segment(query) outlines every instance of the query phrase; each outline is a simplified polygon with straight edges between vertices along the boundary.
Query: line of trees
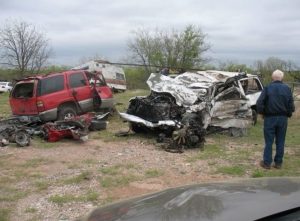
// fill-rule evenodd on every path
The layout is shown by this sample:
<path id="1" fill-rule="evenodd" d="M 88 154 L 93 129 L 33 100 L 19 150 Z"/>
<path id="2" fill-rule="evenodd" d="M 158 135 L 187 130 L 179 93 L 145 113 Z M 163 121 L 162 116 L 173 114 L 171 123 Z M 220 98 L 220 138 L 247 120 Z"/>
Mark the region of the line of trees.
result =
<path id="1" fill-rule="evenodd" d="M 220 63 L 218 67 L 213 67 L 213 69 L 215 69 L 227 71 L 237 71 L 257 74 L 260 75 L 264 82 L 270 82 L 271 80 L 271 74 L 274 70 L 279 69 L 285 72 L 286 75 L 285 80 L 288 81 L 300 81 L 300 74 L 299 67 L 293 62 L 289 60 L 285 60 L 275 57 L 270 57 L 264 60 L 256 60 L 251 66 L 244 64 L 240 64 L 236 62 L 230 61 L 222 63 Z"/>
<path id="2" fill-rule="evenodd" d="M 182 31 L 176 30 L 163 30 L 157 29 L 153 31 L 148 29 L 138 29 L 133 32 L 133 36 L 128 42 L 128 50 L 130 57 L 130 61 L 136 63 L 143 65 L 145 71 L 144 76 L 156 70 L 152 67 L 167 67 L 181 69 L 181 71 L 200 68 L 201 69 L 213 69 L 229 71 L 241 71 L 260 74 L 266 82 L 270 80 L 270 73 L 276 69 L 280 69 L 286 72 L 292 80 L 300 81 L 300 77 L 299 68 L 291 61 L 273 57 L 263 60 L 258 60 L 251 66 L 234 62 L 230 62 L 220 63 L 218 67 L 208 64 L 209 59 L 205 57 L 205 52 L 209 50 L 210 46 L 206 41 L 206 34 L 202 32 L 201 28 L 191 25 L 187 25 Z M 6 73 L 19 77 L 32 74 L 39 73 L 41 69 L 47 65 L 49 57 L 53 54 L 45 34 L 37 29 L 34 25 L 23 21 L 9 20 L 0 28 L 0 65 L 14 69 Z M 42 71 L 59 70 L 66 69 L 66 67 L 50 66 Z M 141 68 L 139 71 L 130 71 L 134 75 L 141 72 Z M 0 68 L 0 78 L 2 72 Z M 147 78 L 143 76 L 141 79 Z"/>

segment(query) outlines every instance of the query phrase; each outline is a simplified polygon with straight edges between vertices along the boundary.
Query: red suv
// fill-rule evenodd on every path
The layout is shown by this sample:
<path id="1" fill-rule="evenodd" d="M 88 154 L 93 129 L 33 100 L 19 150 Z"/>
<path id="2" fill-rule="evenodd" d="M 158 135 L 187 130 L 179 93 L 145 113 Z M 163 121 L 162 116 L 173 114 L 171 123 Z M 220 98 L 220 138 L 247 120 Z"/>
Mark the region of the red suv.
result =
<path id="1" fill-rule="evenodd" d="M 100 109 L 112 109 L 114 102 L 111 89 L 107 86 L 102 74 L 98 72 L 92 73 L 81 70 L 77 70 L 75 71 L 68 71 L 60 73 L 54 73 L 46 75 L 40 75 L 32 77 L 28 77 L 17 82 L 12 91 L 10 97 L 10 104 L 13 115 L 39 115 L 42 121 L 60 120 L 91 111 L 96 111 Z"/>

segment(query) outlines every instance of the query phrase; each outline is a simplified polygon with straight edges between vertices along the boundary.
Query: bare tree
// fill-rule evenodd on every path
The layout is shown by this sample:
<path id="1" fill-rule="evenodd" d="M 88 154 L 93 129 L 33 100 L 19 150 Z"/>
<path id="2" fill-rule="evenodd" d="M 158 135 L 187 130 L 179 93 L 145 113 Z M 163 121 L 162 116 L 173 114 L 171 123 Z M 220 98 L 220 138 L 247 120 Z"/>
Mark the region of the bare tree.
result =
<path id="1" fill-rule="evenodd" d="M 144 65 L 145 69 L 148 73 L 151 72 L 151 66 L 167 67 L 180 68 L 186 69 L 198 67 L 204 64 L 207 60 L 202 56 L 205 51 L 209 50 L 210 46 L 205 43 L 205 34 L 202 33 L 201 29 L 189 24 L 183 31 L 171 30 L 173 31 L 159 30 L 151 31 L 144 29 L 139 29 L 133 32 L 135 37 L 129 41 L 128 48 L 134 61 Z"/>
<path id="2" fill-rule="evenodd" d="M 49 47 L 48 39 L 45 38 L 45 35 L 37 30 L 34 25 L 27 23 L 23 21 L 7 21 L 4 25 L 0 30 L 0 53 L 1 63 L 10 67 L 15 68 L 19 72 L 20 76 L 22 76 L 27 73 L 35 73 L 39 72 L 41 68 L 47 61 L 51 53 L 51 49 Z"/>

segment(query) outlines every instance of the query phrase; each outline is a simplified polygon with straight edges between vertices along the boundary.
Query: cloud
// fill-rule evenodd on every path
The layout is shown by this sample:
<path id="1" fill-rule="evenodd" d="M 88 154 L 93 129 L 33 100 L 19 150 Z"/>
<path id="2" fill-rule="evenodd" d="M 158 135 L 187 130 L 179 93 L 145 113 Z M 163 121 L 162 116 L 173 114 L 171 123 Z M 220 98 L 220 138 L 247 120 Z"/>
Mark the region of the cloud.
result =
<path id="1" fill-rule="evenodd" d="M 58 63 L 64 62 L 72 65 L 83 56 L 92 56 L 97 53 L 102 55 L 115 62 L 126 55 L 126 46 L 128 39 L 132 37 L 131 32 L 139 27 L 168 29 L 172 28 L 183 29 L 187 24 L 199 25 L 207 35 L 207 40 L 212 46 L 212 51 L 208 54 L 216 60 L 234 60 L 251 64 L 254 60 L 274 56 L 292 60 L 300 64 L 300 44 L 298 43 L 300 34 L 300 15 L 297 11 L 300 7 L 300 0 L 266 0 L 262 1 L 258 0 L 247 1 L 231 0 L 224 1 L 212 0 L 208 1 L 200 0 L 175 1 L 169 0 L 162 1 L 158 0 L 147 1 L 139 0 L 130 0 L 126 1 L 116 0 L 66 0 L 60 1 L 42 0 L 38 1 L 32 0 L 23 1 L 13 0 L 8 1 L 0 0 L 0 22 L 8 18 L 16 18 L 28 21 L 36 25 L 45 32 L 50 39 L 56 55 L 51 61 Z"/>

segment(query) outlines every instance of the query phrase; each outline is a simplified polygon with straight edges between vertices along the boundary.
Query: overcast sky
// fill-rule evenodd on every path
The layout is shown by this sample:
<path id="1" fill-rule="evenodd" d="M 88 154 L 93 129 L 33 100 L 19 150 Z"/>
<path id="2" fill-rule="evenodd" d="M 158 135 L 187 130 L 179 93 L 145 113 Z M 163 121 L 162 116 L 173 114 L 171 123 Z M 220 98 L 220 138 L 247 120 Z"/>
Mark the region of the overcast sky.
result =
<path id="1" fill-rule="evenodd" d="M 206 40 L 212 47 L 207 56 L 211 57 L 215 63 L 219 61 L 232 61 L 249 64 L 258 59 L 265 59 L 272 56 L 287 60 L 291 60 L 300 66 L 300 0 L 294 0 L 180 0 L 147 0 L 63 0 L 0 0 L 0 19 L 1 25 L 7 19 L 19 19 L 32 23 L 45 32 L 50 41 L 54 54 L 51 60 L 52 64 L 76 65 L 81 58 L 97 55 L 104 57 L 112 62 L 119 61 L 127 57 L 127 41 L 133 36 L 131 31 L 141 27 L 153 29 L 157 27 L 161 29 L 165 28 L 182 30 L 186 25 L 191 24 L 199 26 L 207 36 Z"/>

